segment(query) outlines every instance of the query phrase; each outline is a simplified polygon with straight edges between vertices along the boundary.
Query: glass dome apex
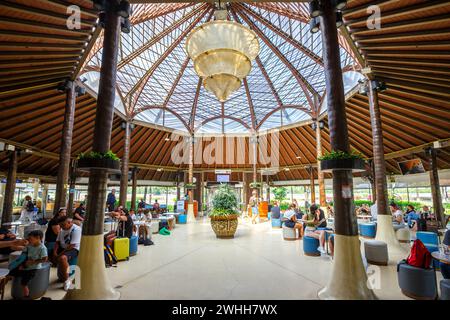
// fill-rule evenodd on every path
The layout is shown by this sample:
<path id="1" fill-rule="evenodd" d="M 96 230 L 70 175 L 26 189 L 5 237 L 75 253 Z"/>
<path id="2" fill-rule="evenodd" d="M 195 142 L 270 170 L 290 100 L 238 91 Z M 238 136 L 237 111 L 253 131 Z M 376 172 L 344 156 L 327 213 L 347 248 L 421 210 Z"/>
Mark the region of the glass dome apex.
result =
<path id="1" fill-rule="evenodd" d="M 242 82 L 242 86 L 223 103 L 219 102 L 215 96 L 204 88 L 185 49 L 186 39 L 194 28 L 212 20 L 214 11 L 213 5 L 206 3 L 170 3 L 166 4 L 133 4 L 132 28 L 129 34 L 121 34 L 118 62 L 116 93 L 120 101 L 115 107 L 128 117 L 144 122 L 165 126 L 176 130 L 225 133 L 233 133 L 252 130 L 265 130 L 307 120 L 323 111 L 318 107 L 325 98 L 325 84 L 320 33 L 314 34 L 309 33 L 307 8 L 304 3 L 231 3 L 228 8 L 228 19 L 239 23 L 255 32 L 260 44 L 260 53 L 252 63 L 250 74 Z M 90 82 L 94 83 L 100 69 L 103 38 L 101 34 L 93 46 L 82 71 L 89 74 Z M 355 70 L 359 67 L 342 37 L 340 53 L 343 71 Z M 343 77 L 349 88 L 353 87 L 354 77 Z"/>

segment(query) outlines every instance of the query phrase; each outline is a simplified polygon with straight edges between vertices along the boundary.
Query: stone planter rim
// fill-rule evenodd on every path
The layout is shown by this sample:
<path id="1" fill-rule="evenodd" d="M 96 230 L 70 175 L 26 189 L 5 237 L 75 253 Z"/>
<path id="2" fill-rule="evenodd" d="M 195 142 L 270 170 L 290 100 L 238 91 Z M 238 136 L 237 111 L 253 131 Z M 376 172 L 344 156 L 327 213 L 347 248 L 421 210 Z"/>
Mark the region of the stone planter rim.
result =
<path id="1" fill-rule="evenodd" d="M 87 158 L 83 159 L 79 159 L 77 163 L 77 169 L 83 171 L 89 171 L 93 169 L 101 169 L 106 170 L 110 172 L 120 173 L 120 160 L 106 159 L 102 159 Z"/>

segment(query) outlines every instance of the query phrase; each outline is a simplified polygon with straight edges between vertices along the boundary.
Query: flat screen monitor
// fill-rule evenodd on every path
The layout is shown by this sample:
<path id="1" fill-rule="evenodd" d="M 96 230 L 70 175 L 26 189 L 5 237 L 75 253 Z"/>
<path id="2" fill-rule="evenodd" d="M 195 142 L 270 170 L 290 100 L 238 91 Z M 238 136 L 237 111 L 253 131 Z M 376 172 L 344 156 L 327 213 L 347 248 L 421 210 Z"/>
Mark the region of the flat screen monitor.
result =
<path id="1" fill-rule="evenodd" d="M 402 175 L 413 174 L 421 173 L 425 173 L 425 170 L 422 163 L 421 159 L 417 158 L 415 159 L 408 160 L 406 161 L 398 162 L 398 165 L 402 174 Z"/>
<path id="2" fill-rule="evenodd" d="M 219 182 L 226 183 L 230 182 L 230 175 L 218 175 L 220 174 L 216 175 L 216 181 Z"/>

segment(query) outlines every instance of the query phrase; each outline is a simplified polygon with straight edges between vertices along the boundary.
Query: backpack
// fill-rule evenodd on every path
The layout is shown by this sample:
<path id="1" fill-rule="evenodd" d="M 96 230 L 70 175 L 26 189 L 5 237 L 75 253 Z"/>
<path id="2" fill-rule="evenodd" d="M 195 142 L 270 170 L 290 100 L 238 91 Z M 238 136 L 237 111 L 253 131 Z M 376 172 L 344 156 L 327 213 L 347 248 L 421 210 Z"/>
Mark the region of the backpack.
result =
<path id="1" fill-rule="evenodd" d="M 115 256 L 113 251 L 110 245 L 106 244 L 105 246 L 104 244 L 104 250 L 105 266 L 108 267 L 115 267 L 117 263 L 117 257 Z"/>
<path id="2" fill-rule="evenodd" d="M 430 266 L 432 259 L 430 252 L 428 250 L 422 242 L 422 241 L 418 239 L 416 240 L 415 240 L 411 248 L 410 254 L 409 255 L 406 261 L 407 264 L 413 266 L 420 268 L 428 269 Z"/>

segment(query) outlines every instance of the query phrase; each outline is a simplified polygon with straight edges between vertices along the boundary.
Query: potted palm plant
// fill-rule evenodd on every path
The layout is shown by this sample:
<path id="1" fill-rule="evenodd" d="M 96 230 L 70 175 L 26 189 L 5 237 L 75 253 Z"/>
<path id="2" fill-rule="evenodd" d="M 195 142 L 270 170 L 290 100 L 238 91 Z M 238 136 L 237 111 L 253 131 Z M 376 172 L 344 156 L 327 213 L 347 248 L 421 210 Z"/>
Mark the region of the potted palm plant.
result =
<path id="1" fill-rule="evenodd" d="M 238 207 L 238 200 L 235 193 L 233 191 L 228 185 L 221 185 L 214 196 L 212 200 L 212 204 L 213 208 L 209 215 L 211 220 L 211 224 L 212 228 L 215 233 L 217 238 L 233 238 L 237 228 L 238 224 L 238 218 L 239 214 Z"/>
<path id="2" fill-rule="evenodd" d="M 96 152 L 92 151 L 87 153 L 81 153 L 78 155 L 77 168 L 82 170 L 99 169 L 103 169 L 107 170 L 111 172 L 115 172 L 120 171 L 120 159 L 110 150 L 105 153 Z"/>
<path id="3" fill-rule="evenodd" d="M 365 171 L 365 162 L 362 155 L 353 151 L 349 153 L 337 150 L 339 151 L 333 151 L 326 153 L 322 156 L 318 158 L 320 162 L 321 171 L 326 172 L 331 172 L 334 170 L 351 170 L 355 172 L 360 172 Z"/>

